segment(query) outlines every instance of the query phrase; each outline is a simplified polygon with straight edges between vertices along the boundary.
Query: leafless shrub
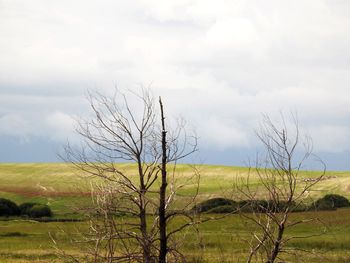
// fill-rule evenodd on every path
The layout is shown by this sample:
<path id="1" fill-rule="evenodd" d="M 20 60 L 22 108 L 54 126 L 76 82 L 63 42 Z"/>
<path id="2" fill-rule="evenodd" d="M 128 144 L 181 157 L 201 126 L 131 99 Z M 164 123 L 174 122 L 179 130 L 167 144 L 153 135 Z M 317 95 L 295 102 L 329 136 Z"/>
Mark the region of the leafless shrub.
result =
<path id="1" fill-rule="evenodd" d="M 280 260 L 283 262 L 282 256 L 287 253 L 292 253 L 293 249 L 288 248 L 287 244 L 290 240 L 298 238 L 306 238 L 309 236 L 290 236 L 285 234 L 287 230 L 301 224 L 310 222 L 316 220 L 315 218 L 307 218 L 294 221 L 290 218 L 290 214 L 294 211 L 302 209 L 307 198 L 310 192 L 315 185 L 324 178 L 325 172 L 325 167 L 324 163 L 312 154 L 312 143 L 309 137 L 301 138 L 298 120 L 293 115 L 293 121 L 292 128 L 288 127 L 282 115 L 282 127 L 278 127 L 269 117 L 265 115 L 261 126 L 257 134 L 266 152 L 263 158 L 257 157 L 254 168 L 250 168 L 247 177 L 237 183 L 237 189 L 242 199 L 249 200 L 240 209 L 240 215 L 244 221 L 251 222 L 247 225 L 252 229 L 251 234 L 251 238 L 245 241 L 249 244 L 250 250 L 246 262 L 251 262 L 252 260 L 271 263 Z M 315 177 L 310 180 L 301 180 L 301 171 L 305 169 L 310 159 L 318 160 L 316 161 L 322 165 L 322 171 Z M 257 185 L 262 186 L 258 189 L 253 186 L 254 180 Z"/>

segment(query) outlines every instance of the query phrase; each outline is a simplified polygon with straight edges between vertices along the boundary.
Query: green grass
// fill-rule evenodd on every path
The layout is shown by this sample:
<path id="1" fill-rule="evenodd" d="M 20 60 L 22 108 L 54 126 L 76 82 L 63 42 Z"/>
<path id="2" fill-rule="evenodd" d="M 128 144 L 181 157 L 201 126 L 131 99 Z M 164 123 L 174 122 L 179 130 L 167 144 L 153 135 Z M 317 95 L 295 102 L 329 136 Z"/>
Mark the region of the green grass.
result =
<path id="1" fill-rule="evenodd" d="M 79 214 L 74 214 L 74 208 L 89 203 L 89 181 L 72 167 L 62 163 L 36 164 L 19 163 L 21 164 L 0 164 L 0 197 L 8 198 L 18 203 L 27 202 L 37 202 L 50 205 L 54 212 L 56 217 L 79 217 Z M 55 236 L 63 248 L 74 253 L 80 253 L 70 242 L 68 238 L 60 233 L 60 229 L 64 229 L 73 236 L 77 228 L 83 229 L 87 227 L 85 222 L 65 223 L 60 222 L 42 223 L 18 220 L 16 221 L 0 221 L 0 262 L 60 262 L 55 256 L 55 251 L 49 235 Z M 315 216 L 321 218 L 324 224 L 313 224 L 301 225 L 291 230 L 287 235 L 314 234 L 320 232 L 326 225 L 328 229 L 326 233 L 319 237 L 291 241 L 291 247 L 314 252 L 305 254 L 300 261 L 291 255 L 288 262 L 350 262 L 350 209 L 342 209 L 336 211 L 312 213 L 296 213 L 291 216 L 297 218 Z M 249 237 L 249 232 L 247 227 L 237 215 L 232 215 L 220 221 L 210 221 L 200 226 L 200 236 L 196 235 L 194 231 L 190 230 L 184 234 L 183 240 L 185 253 L 194 262 L 244 262 L 247 249 L 246 244 L 243 240 Z M 246 177 L 249 169 L 237 167 L 204 165 L 198 167 L 200 174 L 200 188 L 198 202 L 212 197 L 233 196 L 232 186 L 238 179 Z M 335 177 L 320 182 L 310 194 L 315 198 L 331 193 L 340 194 L 350 198 L 350 172 L 329 171 L 326 175 Z M 188 165 L 178 165 L 176 177 L 177 183 L 185 186 L 179 191 L 178 206 L 196 191 L 196 180 L 190 180 L 194 170 Z M 136 166 L 131 164 L 119 164 L 120 168 L 131 175 L 136 174 Z M 312 178 L 320 174 L 316 171 L 301 172 L 301 178 Z M 251 187 L 261 188 L 257 179 L 257 175 L 253 171 L 252 176 Z"/>
<path id="2" fill-rule="evenodd" d="M 12 163 L 8 164 L 0 164 L 0 197 L 8 198 L 18 203 L 27 202 L 37 202 L 50 205 L 56 216 L 63 216 L 74 212 L 74 207 L 89 202 L 90 182 L 81 173 L 69 165 L 62 163 L 23 163 L 15 164 Z M 232 186 L 236 181 L 246 177 L 248 173 L 248 168 L 236 167 L 207 165 L 197 166 L 200 173 L 200 185 L 198 201 L 204 200 L 212 197 L 225 196 L 231 197 L 235 194 L 232 190 Z M 337 193 L 350 198 L 350 172 L 329 171 L 325 176 L 336 176 L 333 178 L 319 182 L 311 194 L 312 197 L 316 198 L 329 193 Z M 178 185 L 184 185 L 178 192 L 179 196 L 184 200 L 196 191 L 197 183 L 196 179 L 190 180 L 194 173 L 193 168 L 188 165 L 178 165 L 177 168 L 176 180 Z M 131 175 L 136 179 L 135 175 L 137 170 L 135 165 L 131 164 L 118 164 L 120 169 Z M 250 187 L 261 188 L 256 175 L 253 170 L 251 174 L 251 178 Z M 301 178 L 310 178 L 318 176 L 320 172 L 310 171 L 301 173 Z M 181 198 L 179 198 L 179 205 L 181 205 Z"/>
<path id="3" fill-rule="evenodd" d="M 52 241 L 49 235 L 53 236 L 61 248 L 76 255 L 82 253 L 75 246 L 71 244 L 70 240 L 66 235 L 62 234 L 62 228 L 73 237 L 79 228 L 82 232 L 86 227 L 86 222 L 64 223 L 40 223 L 24 221 L 2 221 L 0 224 L 0 262 L 52 262 L 56 259 Z M 298 253 L 303 255 L 303 260 L 299 262 L 319 262 L 325 260 L 329 262 L 347 262 L 350 258 L 350 209 L 341 209 L 336 211 L 312 213 L 296 213 L 292 215 L 292 220 L 313 216 L 322 218 L 322 223 L 312 223 L 299 226 L 287 232 L 286 236 L 293 236 L 319 234 L 321 229 L 325 227 L 328 229 L 324 234 L 310 238 L 297 240 L 290 242 L 289 247 L 296 249 L 308 250 L 313 253 L 304 253 L 300 251 Z M 181 235 L 183 242 L 183 250 L 189 259 L 195 260 L 202 259 L 198 262 L 244 262 L 243 259 L 246 255 L 247 247 L 245 240 L 249 237 L 249 229 L 238 215 L 233 215 L 218 221 L 210 221 L 205 223 L 199 227 L 200 231 L 198 236 L 195 231 L 190 229 Z M 286 256 L 287 262 L 298 262 L 294 256 Z"/>

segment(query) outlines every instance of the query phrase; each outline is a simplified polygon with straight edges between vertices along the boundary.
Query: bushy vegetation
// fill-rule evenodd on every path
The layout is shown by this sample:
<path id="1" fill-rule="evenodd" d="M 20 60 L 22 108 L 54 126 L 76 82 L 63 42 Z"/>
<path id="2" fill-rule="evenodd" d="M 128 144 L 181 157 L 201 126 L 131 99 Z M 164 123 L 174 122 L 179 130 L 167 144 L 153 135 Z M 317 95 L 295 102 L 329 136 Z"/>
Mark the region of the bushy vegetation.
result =
<path id="1" fill-rule="evenodd" d="M 273 201 L 267 200 L 242 200 L 238 202 L 230 199 L 222 198 L 213 198 L 202 202 L 195 206 L 193 209 L 200 213 L 233 213 L 238 211 L 246 213 L 256 212 L 261 213 L 268 211 L 279 212 L 283 211 L 287 205 L 286 201 L 280 201 L 276 206 Z M 336 210 L 337 208 L 346 207 L 350 206 L 350 203 L 348 199 L 340 195 L 334 194 L 329 194 L 314 202 L 310 206 L 301 204 L 296 205 L 294 202 L 292 205 L 293 209 L 291 210 L 294 212 L 298 212 L 314 210 Z"/>
<path id="2" fill-rule="evenodd" d="M 284 211 L 287 206 L 287 202 L 285 201 L 280 201 L 276 204 L 273 202 L 269 200 L 244 200 L 239 202 L 239 207 L 242 212 L 264 212 L 268 211 L 279 212 Z M 292 207 L 296 207 L 294 202 L 292 202 Z"/>
<path id="3" fill-rule="evenodd" d="M 41 217 L 51 217 L 52 215 L 52 213 L 49 207 L 45 205 L 42 205 L 38 204 L 36 205 L 35 205 L 30 209 L 28 214 L 29 216 L 34 218 Z"/>
<path id="4" fill-rule="evenodd" d="M 348 199 L 340 195 L 334 194 L 329 194 L 319 199 L 315 202 L 313 204 L 311 208 L 318 210 L 336 210 L 337 208 L 348 207 L 350 206 L 350 203 Z"/>
<path id="5" fill-rule="evenodd" d="M 52 216 L 52 212 L 50 208 L 46 205 L 39 204 L 35 203 L 24 203 L 20 205 L 21 215 L 23 215 L 34 218 L 45 217 L 50 217 Z"/>
<path id="6" fill-rule="evenodd" d="M 242 212 L 264 212 L 268 210 L 276 212 L 282 211 L 287 205 L 285 201 L 280 201 L 276 207 L 272 201 L 266 200 L 242 200 L 238 202 L 230 199 L 222 198 L 213 198 L 202 202 L 197 205 L 193 208 L 198 212 L 203 213 L 203 212 L 208 213 L 229 213 L 236 212 L 239 210 Z M 307 209 L 303 210 L 304 211 Z"/>
<path id="7" fill-rule="evenodd" d="M 216 209 L 223 206 L 227 207 L 231 207 L 233 209 L 237 204 L 236 202 L 230 199 L 222 198 L 213 198 L 202 202 L 196 205 L 193 209 L 200 213 L 204 212 L 208 212 L 214 209 Z"/>
<path id="8" fill-rule="evenodd" d="M 228 213 L 232 213 L 236 211 L 237 211 L 237 207 L 232 205 L 225 205 L 221 206 L 215 207 L 207 211 L 207 213 L 214 213 L 219 214 L 224 213 L 222 214 Z"/>
<path id="9" fill-rule="evenodd" d="M 17 204 L 10 200 L 2 198 L 0 198 L 0 216 L 25 216 L 33 218 L 46 217 L 50 217 L 52 216 L 52 212 L 50 208 L 46 205 L 39 204 L 35 203 L 24 203 L 19 206 L 17 206 Z"/>
<path id="10" fill-rule="evenodd" d="M 5 217 L 12 216 L 16 216 L 20 214 L 20 212 L 19 207 L 15 203 L 10 200 L 4 198 L 0 198 L 0 216 L 7 216 Z"/>
<path id="11" fill-rule="evenodd" d="M 24 203 L 20 205 L 19 206 L 20 211 L 21 215 L 29 215 L 29 212 L 32 207 L 38 203 L 27 202 L 25 203 Z"/>

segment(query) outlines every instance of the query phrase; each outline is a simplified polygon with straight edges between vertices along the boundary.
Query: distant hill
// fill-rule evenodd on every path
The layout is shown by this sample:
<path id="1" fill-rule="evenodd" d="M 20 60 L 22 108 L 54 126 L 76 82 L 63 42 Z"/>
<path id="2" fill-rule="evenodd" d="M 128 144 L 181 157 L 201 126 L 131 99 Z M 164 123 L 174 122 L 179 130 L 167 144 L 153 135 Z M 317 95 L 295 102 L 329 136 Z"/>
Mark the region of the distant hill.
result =
<path id="1" fill-rule="evenodd" d="M 38 202 L 50 205 L 56 215 L 61 215 L 73 213 L 75 207 L 86 204 L 90 199 L 90 182 L 97 179 L 87 179 L 82 173 L 70 166 L 64 163 L 4 163 L 0 165 L 0 197 L 7 198 L 19 203 L 31 201 Z M 232 185 L 246 177 L 249 171 L 247 168 L 241 167 L 220 166 L 208 165 L 198 165 L 196 167 L 200 174 L 200 188 L 198 198 L 199 201 L 214 197 L 219 197 L 226 196 L 231 198 L 235 198 L 237 193 L 233 190 Z M 343 195 L 350 199 L 350 172 L 328 171 L 323 180 L 316 185 L 309 196 L 316 198 L 329 193 L 335 193 Z M 177 165 L 177 173 L 175 174 L 178 184 L 184 185 L 179 192 L 178 202 L 193 194 L 196 190 L 198 178 L 194 176 L 194 171 L 192 165 Z M 300 182 L 312 180 L 321 173 L 317 171 L 309 171 L 300 173 Z M 131 175 L 136 174 L 136 166 L 132 164 L 122 163 L 117 165 L 123 170 Z M 252 187 L 260 188 L 258 182 L 254 180 L 257 175 L 253 172 L 251 173 L 252 183 Z"/>

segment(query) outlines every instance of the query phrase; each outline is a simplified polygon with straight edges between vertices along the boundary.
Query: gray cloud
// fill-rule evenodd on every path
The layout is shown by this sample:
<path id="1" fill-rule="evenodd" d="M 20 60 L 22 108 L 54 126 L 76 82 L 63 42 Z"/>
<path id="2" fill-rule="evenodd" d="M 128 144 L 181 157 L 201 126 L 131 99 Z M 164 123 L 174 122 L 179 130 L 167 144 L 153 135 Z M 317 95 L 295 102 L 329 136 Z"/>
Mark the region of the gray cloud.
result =
<path id="1" fill-rule="evenodd" d="M 87 89 L 97 89 L 103 92 L 110 92 L 117 83 L 120 87 L 137 89 L 138 85 L 151 83 L 155 93 L 163 96 L 171 115 L 183 115 L 197 130 L 204 148 L 224 154 L 252 150 L 256 144 L 253 129 L 257 127 L 262 112 L 275 116 L 281 112 L 297 111 L 302 126 L 314 139 L 315 150 L 331 161 L 332 157 L 346 160 L 350 147 L 347 136 L 350 126 L 350 73 L 350 34 L 350 3 L 346 1 L 313 0 L 309 1 L 225 1 L 194 0 L 160 1 L 44 1 L 2 0 L 0 4 L 0 117 L 0 135 L 21 137 L 24 143 L 37 136 L 46 140 L 63 141 L 72 135 L 72 117 L 84 115 L 88 108 L 82 97 Z"/>

